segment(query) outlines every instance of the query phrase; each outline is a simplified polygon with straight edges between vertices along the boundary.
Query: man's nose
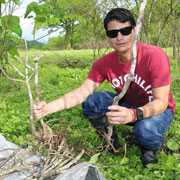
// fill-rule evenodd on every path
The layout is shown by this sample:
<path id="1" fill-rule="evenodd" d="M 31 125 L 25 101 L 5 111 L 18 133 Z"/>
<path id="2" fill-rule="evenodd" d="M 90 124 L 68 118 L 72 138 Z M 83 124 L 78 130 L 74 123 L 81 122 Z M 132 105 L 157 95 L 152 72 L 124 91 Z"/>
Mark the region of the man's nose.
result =
<path id="1" fill-rule="evenodd" d="M 122 35 L 121 32 L 118 32 L 117 37 L 118 40 L 122 39 Z"/>

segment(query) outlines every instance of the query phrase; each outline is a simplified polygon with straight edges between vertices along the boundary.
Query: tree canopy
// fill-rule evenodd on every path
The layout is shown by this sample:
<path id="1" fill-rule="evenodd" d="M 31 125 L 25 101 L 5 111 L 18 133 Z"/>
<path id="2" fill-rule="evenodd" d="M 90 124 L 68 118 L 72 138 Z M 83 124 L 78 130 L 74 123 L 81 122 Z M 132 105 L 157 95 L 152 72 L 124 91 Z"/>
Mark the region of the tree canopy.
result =
<path id="1" fill-rule="evenodd" d="M 54 48 L 67 49 L 75 49 L 88 48 L 99 49 L 104 47 L 108 47 L 103 26 L 103 19 L 108 10 L 114 7 L 125 7 L 131 10 L 136 18 L 141 0 L 123 0 L 119 1 L 111 0 L 82 0 L 42 0 L 38 2 L 33 2 L 28 5 L 25 15 L 25 18 L 35 18 L 34 32 L 40 29 L 47 29 L 48 35 L 55 31 L 59 31 L 59 37 L 51 39 L 46 47 L 50 49 Z M 140 37 L 144 42 L 150 43 L 164 47 L 173 47 L 173 55 L 176 56 L 180 46 L 180 32 L 178 28 L 180 25 L 180 5 L 179 0 L 149 0 L 145 12 L 145 18 L 143 24 L 143 28 Z M 9 59 L 14 58 L 18 55 L 18 47 L 21 42 L 22 31 L 20 25 L 20 18 L 13 15 L 13 12 L 17 6 L 21 4 L 21 0 L 1 0 L 0 3 L 0 54 L 1 58 L 0 65 L 2 67 L 9 62 Z M 35 13 L 35 16 L 31 13 Z"/>

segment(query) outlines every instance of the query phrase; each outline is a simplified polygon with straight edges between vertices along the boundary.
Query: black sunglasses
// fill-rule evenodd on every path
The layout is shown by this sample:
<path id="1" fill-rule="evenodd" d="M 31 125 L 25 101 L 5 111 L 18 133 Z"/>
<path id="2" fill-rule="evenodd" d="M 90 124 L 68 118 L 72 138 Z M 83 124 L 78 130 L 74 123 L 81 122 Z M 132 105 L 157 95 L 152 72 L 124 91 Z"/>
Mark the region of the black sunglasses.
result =
<path id="1" fill-rule="evenodd" d="M 130 34 L 132 31 L 133 27 L 131 26 L 130 26 L 123 28 L 119 29 L 111 30 L 108 31 L 107 29 L 106 34 L 109 38 L 113 38 L 117 37 L 119 32 L 123 35 L 125 35 L 125 36 Z"/>

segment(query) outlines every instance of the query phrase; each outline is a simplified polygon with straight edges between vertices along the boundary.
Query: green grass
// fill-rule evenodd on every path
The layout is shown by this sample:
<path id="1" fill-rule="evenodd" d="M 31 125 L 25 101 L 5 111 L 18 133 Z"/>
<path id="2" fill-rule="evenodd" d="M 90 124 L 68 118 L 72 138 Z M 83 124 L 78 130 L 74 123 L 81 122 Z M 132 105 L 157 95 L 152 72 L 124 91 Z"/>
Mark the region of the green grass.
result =
<path id="1" fill-rule="evenodd" d="M 33 49 L 29 51 L 29 56 L 32 57 L 39 55 L 41 56 L 41 61 L 43 61 L 43 63 L 54 64 L 58 65 L 60 67 L 81 67 L 81 68 L 85 67 L 90 66 L 95 59 L 99 57 L 103 54 L 110 50 L 108 49 L 103 49 L 98 52 L 97 50 L 86 49 L 84 50 L 58 50 L 60 51 L 54 50 L 50 50 L 52 51 L 47 50 L 41 51 L 43 50 L 33 50 Z M 24 58 L 25 53 L 22 49 L 20 52 L 22 58 L 23 56 Z"/>
<path id="2" fill-rule="evenodd" d="M 81 106 L 62 111 L 48 116 L 44 119 L 54 131 L 57 131 L 66 135 L 69 144 L 75 148 L 75 151 L 79 151 L 83 147 L 87 153 L 82 159 L 82 161 L 89 161 L 93 155 L 99 155 L 94 163 L 108 180 L 142 180 L 159 179 L 163 180 L 180 179 L 180 155 L 179 150 L 173 149 L 180 140 L 180 79 L 178 79 L 179 72 L 174 61 L 171 61 L 172 67 L 173 77 L 177 79 L 173 81 L 172 89 L 174 93 L 177 105 L 176 112 L 176 116 L 167 136 L 167 143 L 171 142 L 172 149 L 168 151 L 165 149 L 158 153 L 159 162 L 157 164 L 151 165 L 147 168 L 143 168 L 139 158 L 140 153 L 138 148 L 136 145 L 128 143 L 127 138 L 131 133 L 131 127 L 123 126 L 118 127 L 118 134 L 122 144 L 124 144 L 121 155 L 115 156 L 105 152 L 100 151 L 102 143 L 89 123 L 83 116 Z M 91 51 L 86 51 L 50 51 L 40 51 L 39 54 L 43 54 L 44 56 L 40 64 L 40 84 L 42 91 L 41 99 L 48 101 L 50 101 L 79 86 L 85 80 L 93 58 Z M 13 83 L 2 77 L 0 77 L 0 112 L 0 132 L 10 140 L 18 144 L 31 143 L 31 138 L 28 125 L 28 102 L 26 89 L 21 84 Z M 59 63 L 65 61 L 63 60 L 68 57 L 72 60 L 76 59 L 81 62 L 88 61 L 88 64 L 81 66 L 74 63 L 72 67 L 67 65 L 63 67 Z M 103 84 L 100 89 L 112 89 L 108 84 Z M 32 51 L 30 56 L 34 56 L 35 52 Z"/>

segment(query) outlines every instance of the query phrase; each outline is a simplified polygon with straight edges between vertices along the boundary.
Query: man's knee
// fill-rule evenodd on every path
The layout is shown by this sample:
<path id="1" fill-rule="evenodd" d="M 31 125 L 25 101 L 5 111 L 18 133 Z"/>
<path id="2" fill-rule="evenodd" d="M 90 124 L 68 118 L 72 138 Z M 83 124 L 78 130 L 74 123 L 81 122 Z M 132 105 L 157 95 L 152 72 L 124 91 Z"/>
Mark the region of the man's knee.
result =
<path id="1" fill-rule="evenodd" d="M 94 92 L 92 95 L 88 96 L 86 100 L 82 105 L 83 109 L 83 113 L 87 118 L 92 119 L 96 119 L 104 116 L 108 109 L 107 109 L 112 103 L 113 98 L 113 94 L 112 93 L 104 92 Z"/>
<path id="2" fill-rule="evenodd" d="M 163 135 L 158 132 L 158 127 L 157 127 L 149 120 L 143 120 L 138 122 L 137 122 L 134 128 L 134 134 L 136 139 L 140 145 L 148 149 L 156 150 L 160 149 L 160 148 L 162 144 L 164 139 Z"/>

